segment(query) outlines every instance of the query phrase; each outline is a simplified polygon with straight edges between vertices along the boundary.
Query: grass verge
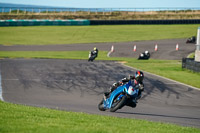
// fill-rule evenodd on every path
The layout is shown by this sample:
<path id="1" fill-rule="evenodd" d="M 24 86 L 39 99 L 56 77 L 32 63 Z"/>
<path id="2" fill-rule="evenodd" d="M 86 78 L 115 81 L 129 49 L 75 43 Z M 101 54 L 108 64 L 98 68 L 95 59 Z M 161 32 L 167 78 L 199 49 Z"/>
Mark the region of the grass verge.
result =
<path id="1" fill-rule="evenodd" d="M 139 61 L 135 61 L 129 62 L 126 64 L 132 67 L 136 68 L 152 73 L 168 78 L 183 83 L 199 88 L 200 88 L 200 73 L 196 73 L 188 70 L 186 69 L 182 69 L 182 62 L 177 60 L 161 60 L 149 59 L 151 60 Z"/>
<path id="2" fill-rule="evenodd" d="M 188 127 L 183 127 L 171 124 L 162 123 L 156 122 L 151 122 L 144 120 L 139 120 L 124 118 L 120 118 L 108 116 L 92 115 L 84 113 L 69 112 L 49 109 L 45 108 L 39 108 L 20 105 L 12 104 L 0 101 L 0 106 L 1 110 L 0 117 L 0 133 L 9 132 L 34 132 L 63 133 L 61 132 L 70 133 L 118 133 L 122 132 L 131 133 L 135 132 L 136 133 L 167 133 L 171 132 L 176 133 L 195 133 L 200 132 L 200 129 Z"/>
<path id="3" fill-rule="evenodd" d="M 134 58 L 118 58 L 114 57 L 110 58 L 107 57 L 107 52 L 105 51 L 100 51 L 97 60 L 108 60 L 123 61 L 127 62 L 126 65 L 139 69 L 152 73 L 178 81 L 195 87 L 200 88 L 200 83 L 199 81 L 200 77 L 200 73 L 195 73 L 191 71 L 183 69 L 182 70 L 182 66 L 181 61 L 175 60 L 158 60 L 154 59 L 146 60 L 138 60 Z M 0 58 L 47 58 L 66 59 L 88 59 L 88 51 L 0 51 Z"/>
<path id="4" fill-rule="evenodd" d="M 112 42 L 126 42 L 142 40 L 155 40 L 168 39 L 183 38 L 187 38 L 193 35 L 196 35 L 196 31 L 199 26 L 197 23 L 193 25 L 112 25 L 90 26 L 39 26 L 17 27 L 0 27 L 0 44 L 7 45 L 39 45 L 60 44 L 64 44 L 87 43 L 91 43 Z"/>

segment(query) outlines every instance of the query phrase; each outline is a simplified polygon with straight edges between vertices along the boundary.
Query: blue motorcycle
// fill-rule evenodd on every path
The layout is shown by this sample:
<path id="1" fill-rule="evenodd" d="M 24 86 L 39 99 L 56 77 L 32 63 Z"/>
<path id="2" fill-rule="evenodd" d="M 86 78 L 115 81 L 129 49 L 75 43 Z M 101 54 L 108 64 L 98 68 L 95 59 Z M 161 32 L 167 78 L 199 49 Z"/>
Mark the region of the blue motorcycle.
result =
<path id="1" fill-rule="evenodd" d="M 139 89 L 134 89 L 134 82 L 133 84 L 131 80 L 129 82 L 123 85 L 118 87 L 110 94 L 109 98 L 103 98 L 101 102 L 99 103 L 98 107 L 100 111 L 110 110 L 110 112 L 114 112 L 119 109 L 121 109 L 123 106 L 128 105 L 126 106 L 136 107 L 136 98 L 138 97 Z"/>

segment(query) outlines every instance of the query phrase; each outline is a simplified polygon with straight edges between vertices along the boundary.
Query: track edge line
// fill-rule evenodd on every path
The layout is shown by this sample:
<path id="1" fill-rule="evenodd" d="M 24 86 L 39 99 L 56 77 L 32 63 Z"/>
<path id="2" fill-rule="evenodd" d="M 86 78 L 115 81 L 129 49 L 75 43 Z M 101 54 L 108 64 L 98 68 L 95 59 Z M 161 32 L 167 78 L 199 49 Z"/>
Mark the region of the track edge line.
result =
<path id="1" fill-rule="evenodd" d="M 179 84 L 192 88 L 196 90 L 199 90 L 200 92 L 200 88 L 195 87 L 184 83 L 182 83 L 178 81 L 164 77 L 159 75 L 148 72 L 143 70 L 132 67 L 129 66 L 124 64 L 123 62 L 116 62 L 119 63 L 124 66 L 132 69 L 139 70 L 140 70 L 148 74 L 152 75 L 165 79 Z"/>

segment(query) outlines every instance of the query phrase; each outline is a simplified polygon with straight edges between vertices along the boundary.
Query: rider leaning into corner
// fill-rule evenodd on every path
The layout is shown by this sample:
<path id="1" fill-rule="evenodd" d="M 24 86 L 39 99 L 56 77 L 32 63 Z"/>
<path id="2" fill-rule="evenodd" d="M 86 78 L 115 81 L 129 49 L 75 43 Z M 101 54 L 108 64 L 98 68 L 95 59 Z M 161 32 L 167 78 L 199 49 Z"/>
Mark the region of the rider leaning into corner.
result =
<path id="1" fill-rule="evenodd" d="M 98 50 L 95 46 L 94 49 L 89 53 L 89 57 L 88 61 L 94 62 L 93 61 L 94 59 L 95 61 L 95 59 L 98 55 Z"/>
<path id="2" fill-rule="evenodd" d="M 141 98 L 142 91 L 144 91 L 144 85 L 143 83 L 144 75 L 142 71 L 136 71 L 135 75 L 134 76 L 130 76 L 127 78 L 123 78 L 122 80 L 115 83 L 110 87 L 110 91 L 105 93 L 104 94 L 104 99 L 107 99 L 110 95 L 117 87 L 125 84 L 131 80 L 132 80 L 133 85 L 134 89 L 139 89 L 139 90 L 138 94 L 136 98 L 132 99 L 133 100 L 126 105 L 133 107 L 136 107 L 137 100 Z"/>

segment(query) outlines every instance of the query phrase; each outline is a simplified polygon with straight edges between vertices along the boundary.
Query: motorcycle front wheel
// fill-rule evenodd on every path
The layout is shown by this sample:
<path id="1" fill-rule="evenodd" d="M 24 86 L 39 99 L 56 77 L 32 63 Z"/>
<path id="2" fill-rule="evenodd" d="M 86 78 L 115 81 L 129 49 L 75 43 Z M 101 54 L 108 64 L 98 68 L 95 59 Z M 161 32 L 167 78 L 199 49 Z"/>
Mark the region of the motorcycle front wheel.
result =
<path id="1" fill-rule="evenodd" d="M 127 98 L 128 97 L 124 96 L 119 100 L 116 99 L 121 95 L 118 95 L 113 101 L 111 108 L 110 107 L 110 112 L 114 112 L 119 109 L 120 109 L 125 105 Z"/>
<path id="2" fill-rule="evenodd" d="M 106 110 L 103 105 L 103 103 L 104 99 L 102 99 L 100 103 L 98 105 L 98 109 L 101 111 L 105 111 Z"/>

